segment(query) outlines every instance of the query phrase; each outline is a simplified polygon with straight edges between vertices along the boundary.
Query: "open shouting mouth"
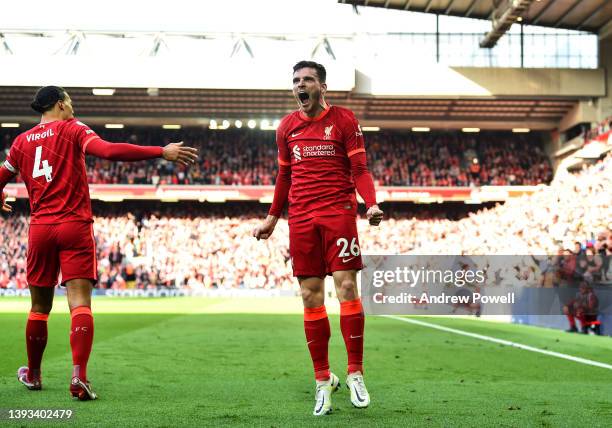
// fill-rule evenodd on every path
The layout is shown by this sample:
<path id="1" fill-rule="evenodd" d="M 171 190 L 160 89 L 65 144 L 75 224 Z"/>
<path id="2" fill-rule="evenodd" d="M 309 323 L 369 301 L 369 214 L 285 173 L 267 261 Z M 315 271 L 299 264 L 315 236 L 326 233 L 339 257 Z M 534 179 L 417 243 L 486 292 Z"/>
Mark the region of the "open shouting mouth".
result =
<path id="1" fill-rule="evenodd" d="M 306 107 L 309 105 L 310 101 L 310 97 L 308 93 L 303 91 L 299 92 L 298 93 L 298 98 L 302 107 Z"/>

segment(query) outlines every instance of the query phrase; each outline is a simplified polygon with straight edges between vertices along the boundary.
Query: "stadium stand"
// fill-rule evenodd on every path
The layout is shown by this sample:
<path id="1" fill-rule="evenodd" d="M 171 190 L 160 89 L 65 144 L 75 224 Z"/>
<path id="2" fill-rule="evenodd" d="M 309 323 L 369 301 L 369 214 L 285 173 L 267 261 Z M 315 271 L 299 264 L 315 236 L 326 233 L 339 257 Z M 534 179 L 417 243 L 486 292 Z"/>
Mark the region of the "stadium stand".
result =
<path id="1" fill-rule="evenodd" d="M 127 216 L 125 207 L 118 209 L 108 204 L 97 203 L 94 207 L 100 278 L 99 287 L 120 288 L 138 287 L 243 288 L 276 288 L 290 290 L 296 288 L 291 274 L 286 220 L 279 222 L 276 233 L 266 242 L 258 242 L 251 237 L 250 233 L 266 210 L 261 204 L 223 204 L 201 208 L 186 205 L 179 209 L 172 206 L 153 209 L 133 207 Z M 432 209 L 414 213 L 391 205 L 389 210 L 393 215 L 385 220 L 377 230 L 371 229 L 363 219 L 358 222 L 363 253 L 470 254 L 540 254 L 576 256 L 576 262 L 567 274 L 585 274 L 579 263 L 584 258 L 599 268 L 588 272 L 592 279 L 608 280 L 612 278 L 607 256 L 612 255 L 612 225 L 608 214 L 611 203 L 609 190 L 612 185 L 612 154 L 603 160 L 575 174 L 559 175 L 551 184 L 532 195 L 519 198 L 473 213 L 457 208 L 456 221 L 445 218 L 449 210 L 444 204 L 444 216 Z M 7 232 L 0 247 L 0 288 L 24 288 L 27 233 L 27 215 L 2 216 L 0 226 Z"/>
<path id="2" fill-rule="evenodd" d="M 532 185 L 549 182 L 552 177 L 552 170 L 538 135 L 520 136 L 509 133 L 486 133 L 471 135 L 454 132 L 420 134 L 395 131 L 378 132 L 367 135 L 369 164 L 377 185 L 394 186 L 459 186 L 504 185 Z M 175 133 L 149 128 L 140 128 L 132 131 L 98 129 L 99 135 L 110 141 L 124 141 L 144 145 L 161 145 L 182 140 L 200 150 L 200 164 L 188 169 L 160 160 L 155 162 L 115 163 L 91 157 L 87 158 L 89 183 L 94 184 L 175 184 L 252 185 L 273 185 L 277 172 L 277 151 L 273 132 L 247 129 L 232 129 L 221 131 L 186 129 Z M 0 138 L 0 152 L 4 157 L 16 133 L 12 131 Z"/>
<path id="3" fill-rule="evenodd" d="M 584 133 L 583 137 L 585 141 L 592 140 L 598 140 L 607 141 L 610 134 L 612 122 L 612 116 L 602 121 L 594 127 Z"/>

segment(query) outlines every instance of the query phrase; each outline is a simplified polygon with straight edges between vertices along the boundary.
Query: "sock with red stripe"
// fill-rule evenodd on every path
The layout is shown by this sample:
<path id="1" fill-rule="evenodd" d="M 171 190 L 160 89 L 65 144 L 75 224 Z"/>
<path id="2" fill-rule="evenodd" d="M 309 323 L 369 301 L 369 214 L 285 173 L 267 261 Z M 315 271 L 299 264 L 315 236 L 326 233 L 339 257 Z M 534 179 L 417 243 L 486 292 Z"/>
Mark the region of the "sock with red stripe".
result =
<path id="1" fill-rule="evenodd" d="M 568 319 L 570 326 L 570 328 L 576 328 L 576 326 L 575 317 L 573 315 L 569 315 L 568 313 L 567 318 Z"/>
<path id="2" fill-rule="evenodd" d="M 324 305 L 316 308 L 304 308 L 304 327 L 307 343 L 313 363 L 316 381 L 324 381 L 330 379 L 330 374 L 328 358 L 328 345 L 331 334 L 330 330 L 330 326 L 325 306 Z"/>
<path id="3" fill-rule="evenodd" d="M 28 359 L 28 381 L 40 378 L 41 372 L 41 364 L 43 355 L 47 342 L 47 326 L 48 314 L 34 312 L 30 312 L 26 326 L 26 343 Z"/>
<path id="4" fill-rule="evenodd" d="M 348 373 L 360 372 L 363 373 L 363 347 L 364 325 L 365 319 L 360 298 L 340 303 L 340 325 L 348 356 Z"/>
<path id="5" fill-rule="evenodd" d="M 87 365 L 92 347 L 94 331 L 94 326 L 92 313 L 90 307 L 86 306 L 80 306 L 73 309 L 71 313 L 71 328 L 70 341 L 73 359 L 73 377 L 77 377 L 83 381 L 87 381 Z"/>

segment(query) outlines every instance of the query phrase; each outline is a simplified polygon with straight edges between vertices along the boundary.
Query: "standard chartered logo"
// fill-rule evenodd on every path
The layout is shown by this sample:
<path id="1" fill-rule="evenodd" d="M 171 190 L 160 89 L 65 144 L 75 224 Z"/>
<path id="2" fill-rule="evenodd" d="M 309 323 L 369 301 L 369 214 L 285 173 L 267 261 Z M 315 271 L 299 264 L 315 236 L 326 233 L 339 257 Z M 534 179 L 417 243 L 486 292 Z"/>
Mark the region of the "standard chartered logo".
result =
<path id="1" fill-rule="evenodd" d="M 302 157 L 312 157 L 331 156 L 335 156 L 336 152 L 333 144 L 320 144 L 318 145 L 305 145 L 301 147 L 297 145 L 294 146 L 292 150 L 296 162 L 302 161 Z"/>
<path id="2" fill-rule="evenodd" d="M 296 161 L 300 161 L 302 159 L 301 156 L 300 147 L 297 145 L 296 144 L 293 148 L 293 153 Z"/>
<path id="3" fill-rule="evenodd" d="M 303 147 L 303 153 L 304 157 L 325 156 L 335 156 L 335 149 L 333 144 L 320 144 L 322 145 L 306 146 Z"/>

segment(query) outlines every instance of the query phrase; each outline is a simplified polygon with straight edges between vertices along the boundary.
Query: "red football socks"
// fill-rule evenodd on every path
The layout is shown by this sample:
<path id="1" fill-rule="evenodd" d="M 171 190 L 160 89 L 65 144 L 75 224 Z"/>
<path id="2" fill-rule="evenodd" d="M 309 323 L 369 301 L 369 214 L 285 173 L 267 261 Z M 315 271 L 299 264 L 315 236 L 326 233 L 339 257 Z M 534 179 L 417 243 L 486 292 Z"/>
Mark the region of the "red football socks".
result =
<path id="1" fill-rule="evenodd" d="M 73 309 L 71 313 L 71 317 L 72 321 L 71 326 L 70 342 L 72 351 L 73 361 L 73 377 L 77 377 L 83 381 L 87 381 L 87 365 L 92 347 L 94 331 L 93 317 L 90 307 L 84 306 L 80 306 Z"/>
<path id="2" fill-rule="evenodd" d="M 364 323 L 365 319 L 360 298 L 340 303 L 340 326 L 347 350 L 348 358 L 348 374 L 353 373 L 358 371 L 363 373 L 363 363 Z"/>
<path id="3" fill-rule="evenodd" d="M 328 356 L 328 345 L 331 334 L 330 330 L 330 326 L 325 306 L 321 306 L 316 308 L 304 308 L 304 327 L 307 343 L 313 363 L 315 375 L 315 379 L 319 381 L 324 381 L 330 379 L 330 374 Z"/>
<path id="4" fill-rule="evenodd" d="M 28 359 L 28 381 L 31 381 L 35 378 L 40 378 L 41 366 L 42 357 L 47 343 L 47 322 L 49 315 L 35 312 L 30 312 L 26 326 L 26 343 Z"/>

